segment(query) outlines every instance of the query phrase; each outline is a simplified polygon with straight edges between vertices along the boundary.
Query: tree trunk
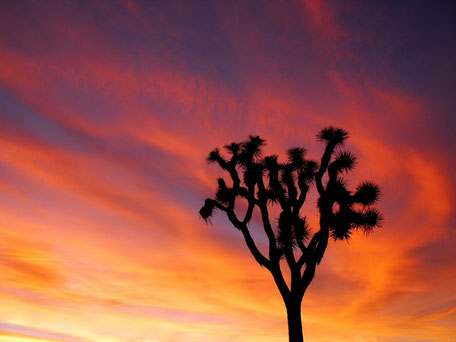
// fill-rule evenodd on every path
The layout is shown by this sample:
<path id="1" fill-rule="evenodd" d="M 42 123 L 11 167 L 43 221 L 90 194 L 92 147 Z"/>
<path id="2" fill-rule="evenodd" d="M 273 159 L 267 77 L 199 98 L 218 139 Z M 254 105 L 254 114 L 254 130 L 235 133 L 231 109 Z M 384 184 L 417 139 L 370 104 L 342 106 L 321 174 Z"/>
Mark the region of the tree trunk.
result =
<path id="1" fill-rule="evenodd" d="M 290 299 L 286 305 L 287 311 L 288 326 L 289 338 L 289 342 L 303 342 L 302 322 L 301 319 L 301 302 L 297 300 L 294 301 Z"/>

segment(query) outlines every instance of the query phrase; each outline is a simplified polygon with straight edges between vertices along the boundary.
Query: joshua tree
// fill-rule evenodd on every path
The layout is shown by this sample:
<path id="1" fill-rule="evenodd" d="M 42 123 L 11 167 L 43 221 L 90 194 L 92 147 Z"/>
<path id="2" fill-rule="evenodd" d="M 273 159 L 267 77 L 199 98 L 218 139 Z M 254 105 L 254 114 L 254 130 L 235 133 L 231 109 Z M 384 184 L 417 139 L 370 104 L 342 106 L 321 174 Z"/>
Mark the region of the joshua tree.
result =
<path id="1" fill-rule="evenodd" d="M 319 163 L 306 158 L 306 149 L 298 147 L 287 150 L 288 160 L 284 163 L 279 163 L 277 155 L 262 157 L 262 149 L 266 141 L 257 136 L 250 136 L 247 141 L 224 146 L 230 157 L 224 159 L 218 147 L 209 153 L 208 162 L 215 163 L 228 172 L 232 182 L 230 187 L 223 178 L 219 178 L 215 199 L 208 198 L 199 212 L 200 216 L 208 222 L 216 209 L 224 212 L 233 226 L 241 232 L 248 248 L 257 262 L 271 273 L 285 304 L 288 320 L 289 342 L 302 342 L 301 302 L 304 294 L 315 274 L 316 266 L 321 262 L 330 237 L 336 240 L 348 240 L 354 231 L 359 230 L 370 232 L 381 223 L 382 217 L 378 210 L 372 206 L 379 199 L 380 189 L 376 184 L 368 181 L 359 184 L 355 191 L 348 190 L 347 185 L 342 176 L 355 167 L 356 157 L 350 152 L 340 150 L 349 135 L 346 130 L 329 127 L 318 132 L 317 137 L 327 145 Z M 319 228 L 311 230 L 306 219 L 300 212 L 310 188 L 314 186 L 318 192 Z M 263 228 L 269 242 L 269 251 L 267 257 L 258 248 L 248 228 L 255 208 L 259 209 Z M 271 223 L 269 211 L 272 204 L 277 204 L 280 209 L 276 227 Z M 247 209 L 241 219 L 235 211 L 235 205 L 238 200 L 245 201 Z M 281 268 L 281 259 L 285 259 L 284 265 L 289 268 L 290 280 L 288 286 Z"/>

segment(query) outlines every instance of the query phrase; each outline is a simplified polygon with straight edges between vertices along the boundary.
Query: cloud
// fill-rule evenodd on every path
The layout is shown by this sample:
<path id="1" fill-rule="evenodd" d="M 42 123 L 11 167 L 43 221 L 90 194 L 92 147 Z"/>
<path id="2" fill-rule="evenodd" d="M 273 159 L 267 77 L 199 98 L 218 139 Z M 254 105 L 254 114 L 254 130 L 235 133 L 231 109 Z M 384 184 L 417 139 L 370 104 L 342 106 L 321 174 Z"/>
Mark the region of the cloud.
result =
<path id="1" fill-rule="evenodd" d="M 15 340 L 29 339 L 33 339 L 33 341 L 54 341 L 77 342 L 88 342 L 89 340 L 73 336 L 40 329 L 36 329 L 24 326 L 6 323 L 0 323 L 0 337 L 7 339 L 13 338 Z"/>
<path id="2" fill-rule="evenodd" d="M 111 4 L 100 2 L 87 6 L 68 2 L 47 9 L 38 3 L 8 9 L 0 40 L 0 147 L 0 263 L 2 283 L 0 316 L 4 318 L 4 332 L 64 341 L 58 334 L 68 334 L 95 341 L 218 341 L 275 341 L 286 338 L 286 326 L 283 304 L 268 272 L 257 266 L 237 233 L 219 212 L 212 227 L 206 227 L 196 214 L 204 198 L 212 195 L 221 170 L 205 164 L 205 155 L 214 147 L 245 139 L 251 132 L 267 139 L 266 153 L 282 155 L 288 146 L 308 146 L 310 156 L 318 160 L 324 147 L 314 139 L 316 131 L 331 123 L 348 129 L 352 135 L 346 147 L 358 154 L 359 164 L 348 182 L 353 186 L 366 178 L 379 182 L 384 192 L 380 205 L 386 217 L 384 227 L 369 236 L 358 234 L 348 243 L 332 243 L 304 300 L 303 313 L 306 337 L 318 341 L 387 341 L 403 338 L 452 340 L 454 315 L 454 264 L 452 260 L 454 183 L 451 172 L 454 168 L 449 147 L 442 144 L 440 121 L 452 126 L 441 112 L 430 118 L 434 100 L 422 97 L 392 79 L 389 70 L 394 61 L 382 53 L 366 59 L 365 50 L 376 44 L 377 31 L 360 30 L 345 15 L 348 10 L 360 16 L 359 8 L 326 1 L 302 1 L 285 8 L 275 4 L 247 9 L 218 4 L 192 7 L 182 4 L 151 6 L 141 2 L 121 1 Z M 318 222 L 312 197 L 308 207 L 313 224 Z"/>

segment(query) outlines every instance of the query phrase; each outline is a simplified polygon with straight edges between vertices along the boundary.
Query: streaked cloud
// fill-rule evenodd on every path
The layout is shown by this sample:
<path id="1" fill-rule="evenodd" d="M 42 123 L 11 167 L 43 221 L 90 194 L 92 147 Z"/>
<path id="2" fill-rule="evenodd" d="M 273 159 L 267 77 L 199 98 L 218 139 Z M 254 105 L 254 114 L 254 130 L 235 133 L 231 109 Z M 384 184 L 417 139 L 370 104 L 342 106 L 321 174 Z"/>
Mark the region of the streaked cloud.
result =
<path id="1" fill-rule="evenodd" d="M 231 4 L 221 2 L 190 4 L 179 2 L 158 3 L 120 1 L 85 4 L 65 1 L 46 6 L 38 2 L 1 4 L 0 50 L 0 340 L 15 341 L 275 341 L 287 338 L 284 307 L 269 275 L 254 263 L 236 231 L 219 215 L 209 228 L 196 216 L 203 199 L 215 191 L 215 179 L 223 172 L 205 164 L 205 155 L 213 148 L 257 133 L 268 139 L 267 152 L 281 154 L 290 146 L 305 145 L 313 158 L 319 158 L 323 147 L 313 138 L 319 129 L 329 124 L 347 128 L 352 135 L 347 147 L 357 153 L 360 161 L 349 184 L 368 179 L 379 181 L 384 192 L 380 206 L 386 218 L 384 226 L 371 236 L 357 235 L 348 243 L 332 243 L 302 304 L 305 335 L 309 341 L 366 341 L 379 342 L 452 341 L 455 331 L 454 201 L 452 100 L 446 96 L 447 78 L 453 72 L 447 60 L 455 53 L 435 44 L 432 51 L 417 55 L 410 45 L 419 44 L 424 7 L 420 4 L 404 18 L 402 5 L 309 1 Z M 437 18 L 423 23 L 442 45 L 447 38 L 448 10 L 442 3 L 429 9 Z M 431 57 L 440 61 L 434 72 L 443 74 L 432 91 L 427 81 L 437 77 L 422 70 Z M 307 206 L 312 224 L 317 222 L 314 202 Z M 421 77 L 405 72 L 414 69 Z"/>

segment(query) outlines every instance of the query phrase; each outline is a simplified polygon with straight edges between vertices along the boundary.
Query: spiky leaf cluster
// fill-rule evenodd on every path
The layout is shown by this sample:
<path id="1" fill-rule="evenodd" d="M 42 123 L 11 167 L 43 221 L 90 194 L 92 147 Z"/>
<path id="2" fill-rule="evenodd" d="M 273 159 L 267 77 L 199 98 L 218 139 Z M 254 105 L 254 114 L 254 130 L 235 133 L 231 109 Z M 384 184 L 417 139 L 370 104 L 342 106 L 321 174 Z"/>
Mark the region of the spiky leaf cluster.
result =
<path id="1" fill-rule="evenodd" d="M 234 186 L 228 187 L 223 179 L 219 179 L 214 203 L 206 202 L 200 212 L 201 217 L 208 220 L 219 204 L 234 207 L 234 201 L 238 196 L 257 203 L 279 204 L 282 210 L 278 222 L 276 233 L 277 246 L 281 249 L 292 249 L 301 244 L 308 238 L 309 230 L 306 220 L 299 216 L 299 211 L 311 186 L 319 179 L 321 184 L 322 175 L 327 172 L 329 177 L 326 186 L 319 188 L 320 195 L 319 204 L 321 213 L 323 205 L 330 209 L 337 203 L 337 211 L 331 209 L 328 214 L 330 235 L 337 240 L 349 239 L 353 232 L 358 229 L 368 232 L 381 224 L 382 217 L 379 211 L 373 207 L 380 195 L 380 189 L 376 184 L 367 181 L 360 184 L 353 193 L 349 190 L 343 175 L 353 170 L 356 164 L 356 156 L 348 151 L 336 151 L 337 147 L 343 145 L 349 135 L 346 130 L 330 126 L 321 130 L 317 135 L 318 139 L 326 143 L 326 149 L 320 164 L 315 161 L 306 158 L 307 150 L 301 147 L 289 148 L 286 162 L 280 162 L 277 155 L 262 156 L 262 149 L 265 145 L 265 140 L 257 136 L 251 136 L 244 142 L 228 144 L 224 147 L 230 158 L 224 158 L 219 148 L 211 151 L 207 159 L 211 163 L 217 163 L 225 170 L 229 172 Z"/>
<path id="2" fill-rule="evenodd" d="M 225 159 L 219 149 L 212 150 L 207 159 L 209 163 L 218 163 L 221 167 L 229 172 L 233 180 L 233 187 L 228 187 L 223 179 L 219 178 L 215 199 L 217 203 L 228 206 L 239 196 L 247 199 L 253 199 L 257 201 L 263 200 L 268 204 L 279 203 L 289 218 L 285 220 L 282 215 L 282 222 L 287 222 L 277 227 L 277 244 L 282 247 L 293 248 L 302 243 L 308 238 L 309 232 L 307 221 L 299 216 L 299 210 L 303 204 L 310 187 L 314 181 L 318 166 L 317 162 L 306 158 L 307 150 L 301 147 L 290 148 L 287 152 L 287 162 L 279 163 L 277 155 L 262 156 L 262 149 L 266 141 L 257 136 L 249 136 L 248 140 L 240 143 L 232 143 L 224 147 L 230 157 Z M 201 218 L 208 219 L 216 208 L 213 203 L 209 202 L 200 210 Z M 239 176 L 237 171 L 241 172 Z"/>
<path id="3" fill-rule="evenodd" d="M 230 203 L 229 202 L 233 195 L 233 189 L 227 187 L 225 182 L 222 178 L 218 178 L 218 187 L 216 193 L 216 200 L 221 203 L 224 204 Z"/>
<path id="4" fill-rule="evenodd" d="M 294 147 L 296 148 L 292 148 L 287 151 L 288 161 L 289 165 L 294 169 L 299 169 L 303 167 L 304 167 L 306 162 L 305 157 L 307 153 L 306 149 L 301 147 Z"/>
<path id="5" fill-rule="evenodd" d="M 277 240 L 278 246 L 282 256 L 286 253 L 287 250 L 291 250 L 299 246 L 304 246 L 304 244 L 308 239 L 310 234 L 309 227 L 305 218 L 284 212 L 282 212 L 279 217 L 277 231 Z"/>
<path id="6" fill-rule="evenodd" d="M 214 201 L 210 199 L 206 199 L 204 204 L 202 208 L 199 211 L 199 216 L 204 219 L 206 223 L 210 223 L 213 215 L 214 211 L 216 208 Z"/>
<path id="7" fill-rule="evenodd" d="M 317 138 L 321 141 L 323 141 L 327 143 L 335 146 L 341 144 L 342 144 L 347 140 L 349 136 L 348 131 L 344 130 L 345 129 L 336 128 L 332 126 L 330 126 L 323 129 L 317 134 Z"/>
<path id="8" fill-rule="evenodd" d="M 331 217 L 330 234 L 336 240 L 348 240 L 356 229 L 361 229 L 367 233 L 373 230 L 374 227 L 381 225 L 382 217 L 380 212 L 371 205 L 376 202 L 380 194 L 378 186 L 369 182 L 362 183 L 354 194 L 347 189 L 347 183 L 339 177 L 335 182 L 328 182 L 327 190 L 328 194 L 328 198 L 331 202 L 337 204 L 338 210 L 332 210 Z"/>
<path id="9" fill-rule="evenodd" d="M 356 163 L 356 156 L 352 153 L 348 151 L 342 151 L 344 152 L 339 152 L 335 157 L 333 162 L 329 165 L 328 170 L 330 172 L 334 172 L 339 173 L 351 171 L 355 167 Z"/>
<path id="10" fill-rule="evenodd" d="M 356 191 L 353 196 L 353 200 L 357 203 L 359 203 L 365 205 L 370 205 L 375 204 L 378 200 L 380 196 L 380 190 L 379 186 L 374 183 L 369 181 L 366 181 L 362 183 L 356 188 Z"/>
<path id="11" fill-rule="evenodd" d="M 262 153 L 262 148 L 265 144 L 265 140 L 258 136 L 254 136 L 250 135 L 248 140 L 242 143 L 241 142 L 241 147 L 238 155 L 239 159 L 239 164 L 245 166 L 255 162 L 256 158 L 260 157 Z"/>

